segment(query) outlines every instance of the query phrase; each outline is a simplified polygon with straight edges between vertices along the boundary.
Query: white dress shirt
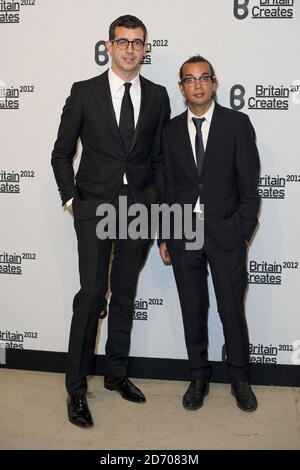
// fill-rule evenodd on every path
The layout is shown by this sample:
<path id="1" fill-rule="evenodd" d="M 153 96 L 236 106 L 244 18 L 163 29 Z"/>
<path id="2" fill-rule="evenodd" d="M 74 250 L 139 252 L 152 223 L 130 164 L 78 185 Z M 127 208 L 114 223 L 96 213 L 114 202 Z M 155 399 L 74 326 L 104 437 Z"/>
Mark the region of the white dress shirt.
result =
<path id="1" fill-rule="evenodd" d="M 115 115 L 118 126 L 119 124 L 121 108 L 122 101 L 125 90 L 124 84 L 124 80 L 122 79 L 110 68 L 108 72 L 108 77 L 109 83 Z M 134 110 L 134 123 L 136 127 L 139 116 L 140 111 L 141 97 L 141 89 L 140 78 L 139 73 L 134 79 L 129 82 L 133 85 L 130 88 L 130 95 L 132 102 Z M 68 207 L 72 204 L 73 198 L 67 201 L 66 206 Z M 123 184 L 128 184 L 127 179 L 124 173 L 123 180 Z"/>
<path id="2" fill-rule="evenodd" d="M 110 88 L 114 110 L 117 123 L 119 125 L 120 116 L 122 100 L 125 91 L 124 82 L 125 81 L 112 71 L 111 67 L 108 72 L 108 76 Z M 134 123 L 136 128 L 140 110 L 141 96 L 141 89 L 139 73 L 134 79 L 130 81 L 131 85 L 130 90 L 130 95 L 134 110 Z M 123 179 L 123 183 L 127 185 L 127 179 L 124 173 Z"/>
<path id="3" fill-rule="evenodd" d="M 206 118 L 202 125 L 201 129 L 204 149 L 205 152 L 206 148 L 210 126 L 215 105 L 214 100 L 209 108 L 206 113 L 201 116 L 197 116 L 193 114 L 191 110 L 188 108 L 187 118 L 187 122 L 190 139 L 196 166 L 197 164 L 195 148 L 196 128 L 194 123 L 192 119 L 195 118 L 199 119 L 200 118 Z M 197 212 L 201 213 L 200 202 L 200 198 L 198 198 L 193 212 Z"/>

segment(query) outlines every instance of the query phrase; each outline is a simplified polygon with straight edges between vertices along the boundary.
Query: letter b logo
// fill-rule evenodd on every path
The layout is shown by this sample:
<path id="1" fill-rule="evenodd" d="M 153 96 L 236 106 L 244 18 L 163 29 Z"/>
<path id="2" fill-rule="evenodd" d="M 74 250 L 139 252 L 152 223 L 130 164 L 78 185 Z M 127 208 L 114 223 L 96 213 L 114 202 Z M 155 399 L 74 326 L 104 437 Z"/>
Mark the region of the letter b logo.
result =
<path id="1" fill-rule="evenodd" d="M 106 42 L 103 40 L 101 40 L 97 42 L 95 46 L 95 60 L 97 64 L 98 65 L 102 66 L 106 65 L 109 61 L 109 57 L 108 52 L 106 48 Z"/>
<path id="2" fill-rule="evenodd" d="M 235 110 L 239 110 L 243 108 L 245 106 L 245 102 L 244 98 L 245 94 L 245 88 L 241 85 L 237 84 L 232 87 L 230 93 L 230 104 L 231 108 Z"/>
<path id="3" fill-rule="evenodd" d="M 248 16 L 249 10 L 248 11 L 249 0 L 234 0 L 234 6 L 233 10 L 234 12 L 234 16 L 238 19 L 242 20 L 244 19 Z"/>

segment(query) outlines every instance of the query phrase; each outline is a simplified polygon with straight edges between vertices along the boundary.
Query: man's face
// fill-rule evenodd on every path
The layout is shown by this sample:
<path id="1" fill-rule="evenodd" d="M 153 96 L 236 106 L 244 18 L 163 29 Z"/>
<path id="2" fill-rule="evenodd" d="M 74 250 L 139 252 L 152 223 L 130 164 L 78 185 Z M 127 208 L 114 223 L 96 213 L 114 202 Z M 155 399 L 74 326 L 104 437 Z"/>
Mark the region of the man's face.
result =
<path id="1" fill-rule="evenodd" d="M 115 41 L 121 39 L 126 39 L 130 41 L 135 40 L 139 40 L 144 42 L 144 33 L 142 28 L 128 29 L 124 27 L 115 27 L 115 38 L 113 44 L 111 41 L 107 41 L 106 46 L 108 50 L 112 60 L 112 67 L 113 71 L 122 77 L 122 75 L 133 75 L 138 73 L 140 67 L 140 63 L 142 58 L 144 54 L 145 46 L 139 51 L 134 49 L 131 42 L 126 49 L 120 49 Z"/>
<path id="2" fill-rule="evenodd" d="M 187 100 L 190 107 L 206 112 L 209 108 L 212 101 L 212 95 L 216 90 L 217 86 L 216 82 L 211 79 L 206 79 L 206 81 L 198 80 L 194 81 L 194 83 L 189 84 L 185 82 L 179 82 L 179 86 L 182 94 Z M 197 78 L 205 76 L 211 76 L 211 72 L 209 64 L 205 62 L 198 62 L 196 63 L 188 63 L 184 65 L 183 72 L 183 79 L 190 77 L 195 77 Z"/>

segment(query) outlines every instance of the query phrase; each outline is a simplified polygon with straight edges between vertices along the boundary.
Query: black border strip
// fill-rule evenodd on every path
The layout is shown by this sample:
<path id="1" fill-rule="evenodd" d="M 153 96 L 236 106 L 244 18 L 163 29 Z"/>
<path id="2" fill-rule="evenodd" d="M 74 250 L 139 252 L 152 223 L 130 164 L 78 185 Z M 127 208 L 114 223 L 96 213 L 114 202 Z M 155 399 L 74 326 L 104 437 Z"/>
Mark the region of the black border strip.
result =
<path id="1" fill-rule="evenodd" d="M 187 360 L 135 357 L 129 358 L 129 368 L 128 373 L 129 377 L 170 380 L 179 380 L 190 381 L 190 376 L 189 369 Z M 6 349 L 6 365 L 0 365 L 1 368 L 64 373 L 65 369 L 66 353 L 45 351 Z M 272 385 L 281 386 L 300 387 L 300 367 L 296 365 L 283 365 L 251 364 L 251 383 L 258 385 Z M 226 366 L 223 362 L 212 362 L 213 368 L 212 382 L 223 383 L 229 383 L 229 378 Z M 105 356 L 101 355 L 96 355 L 94 369 L 90 374 L 105 375 Z"/>

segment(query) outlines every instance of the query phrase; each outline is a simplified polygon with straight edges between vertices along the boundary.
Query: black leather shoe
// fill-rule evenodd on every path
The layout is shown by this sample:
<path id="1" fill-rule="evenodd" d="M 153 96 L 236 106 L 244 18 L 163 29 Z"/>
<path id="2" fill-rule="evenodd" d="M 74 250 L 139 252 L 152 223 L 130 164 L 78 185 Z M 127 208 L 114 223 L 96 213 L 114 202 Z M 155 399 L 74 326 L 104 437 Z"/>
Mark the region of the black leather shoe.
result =
<path id="1" fill-rule="evenodd" d="M 183 397 L 183 407 L 189 410 L 197 410 L 203 406 L 204 397 L 209 394 L 209 383 L 201 380 L 193 380 L 190 384 L 188 388 Z"/>
<path id="2" fill-rule="evenodd" d="M 88 428 L 93 426 L 93 420 L 86 400 L 86 396 L 84 394 L 76 396 L 68 397 L 67 401 L 68 409 L 68 413 L 69 421 L 73 424 L 80 427 L 84 428 Z"/>
<path id="3" fill-rule="evenodd" d="M 128 400 L 133 402 L 142 403 L 146 401 L 145 397 L 141 391 L 126 377 L 118 378 L 106 376 L 104 378 L 104 387 L 109 390 L 115 390 L 119 392 L 124 399 Z"/>
<path id="4" fill-rule="evenodd" d="M 237 383 L 233 383 L 231 386 L 231 391 L 232 395 L 236 398 L 237 405 L 241 410 L 246 411 L 255 411 L 258 406 L 257 400 L 254 393 L 251 388 L 250 384 L 247 382 L 241 382 Z"/>

